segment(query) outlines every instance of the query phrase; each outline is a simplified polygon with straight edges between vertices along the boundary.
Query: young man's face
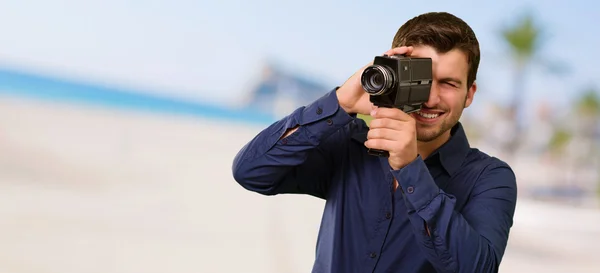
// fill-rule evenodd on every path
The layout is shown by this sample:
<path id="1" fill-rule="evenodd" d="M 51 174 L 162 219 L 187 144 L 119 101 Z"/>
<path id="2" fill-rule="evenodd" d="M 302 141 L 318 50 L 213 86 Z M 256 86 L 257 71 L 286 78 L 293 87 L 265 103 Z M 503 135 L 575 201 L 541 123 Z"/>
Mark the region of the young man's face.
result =
<path id="1" fill-rule="evenodd" d="M 411 56 L 416 57 L 425 57 L 432 58 L 433 66 L 433 81 L 429 101 L 423 105 L 423 109 L 419 112 L 411 114 L 416 119 L 417 129 L 417 136 L 419 141 L 426 142 L 434 141 L 442 137 L 448 137 L 451 129 L 458 121 L 462 115 L 463 109 L 469 106 L 472 102 L 476 88 L 474 83 L 469 89 L 467 86 L 468 66 L 466 54 L 457 49 L 453 50 L 443 54 L 438 54 L 432 47 L 426 46 L 415 46 Z"/>

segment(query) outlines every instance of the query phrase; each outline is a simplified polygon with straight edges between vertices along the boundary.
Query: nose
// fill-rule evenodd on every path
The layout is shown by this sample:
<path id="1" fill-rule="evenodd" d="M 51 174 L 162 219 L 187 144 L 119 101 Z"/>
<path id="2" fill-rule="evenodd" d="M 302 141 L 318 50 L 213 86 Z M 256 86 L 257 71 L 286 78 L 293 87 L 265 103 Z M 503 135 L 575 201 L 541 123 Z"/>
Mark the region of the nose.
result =
<path id="1" fill-rule="evenodd" d="M 430 108 L 434 108 L 440 102 L 439 93 L 439 89 L 437 84 L 434 80 L 433 82 L 430 91 L 430 93 L 428 101 L 425 103 L 424 104 L 425 107 Z"/>

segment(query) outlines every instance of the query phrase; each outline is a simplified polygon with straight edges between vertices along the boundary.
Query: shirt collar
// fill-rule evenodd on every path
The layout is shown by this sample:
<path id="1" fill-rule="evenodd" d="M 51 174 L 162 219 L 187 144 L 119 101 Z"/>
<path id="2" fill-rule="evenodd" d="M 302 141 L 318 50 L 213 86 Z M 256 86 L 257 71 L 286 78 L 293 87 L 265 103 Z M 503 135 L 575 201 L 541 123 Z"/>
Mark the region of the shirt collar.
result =
<path id="1" fill-rule="evenodd" d="M 470 146 L 463 127 L 459 121 L 451 130 L 451 134 L 450 139 L 439 148 L 435 152 L 430 155 L 430 157 L 438 156 L 442 166 L 446 171 L 451 176 L 455 174 L 459 169 L 462 165 L 467 155 L 470 150 Z"/>

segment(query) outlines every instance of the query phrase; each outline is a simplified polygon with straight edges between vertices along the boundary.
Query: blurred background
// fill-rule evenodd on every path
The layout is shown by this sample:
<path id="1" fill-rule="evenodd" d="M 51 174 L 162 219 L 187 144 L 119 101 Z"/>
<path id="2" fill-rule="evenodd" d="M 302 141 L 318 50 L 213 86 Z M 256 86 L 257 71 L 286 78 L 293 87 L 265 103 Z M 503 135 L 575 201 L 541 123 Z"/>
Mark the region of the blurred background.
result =
<path id="1" fill-rule="evenodd" d="M 448 11 L 464 19 L 475 30 L 481 44 L 482 56 L 475 102 L 462 116 L 471 145 L 510 163 L 518 176 L 519 200 L 509 244 L 500 272 L 600 272 L 600 229 L 600 81 L 598 65 L 600 40 L 598 31 L 599 5 L 589 1 L 419 1 L 303 1 L 77 0 L 0 0 L 0 243 L 0 272 L 87 272 L 311 272 L 323 201 L 305 196 L 264 197 L 244 190 L 231 178 L 231 163 L 238 150 L 264 127 L 344 82 L 352 73 L 389 48 L 396 30 L 408 19 L 427 11 Z"/>

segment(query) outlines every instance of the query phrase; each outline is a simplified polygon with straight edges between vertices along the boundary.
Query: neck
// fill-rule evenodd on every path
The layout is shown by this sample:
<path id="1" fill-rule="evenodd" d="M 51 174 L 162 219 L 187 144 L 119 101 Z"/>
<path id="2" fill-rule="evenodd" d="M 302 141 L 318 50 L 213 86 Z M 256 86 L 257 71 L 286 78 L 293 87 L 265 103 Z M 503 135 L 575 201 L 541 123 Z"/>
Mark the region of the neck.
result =
<path id="1" fill-rule="evenodd" d="M 450 139 L 450 131 L 452 130 L 448 130 L 439 136 L 435 139 L 427 142 L 418 141 L 417 143 L 417 147 L 419 155 L 423 158 L 423 160 L 427 159 L 430 155 Z"/>

